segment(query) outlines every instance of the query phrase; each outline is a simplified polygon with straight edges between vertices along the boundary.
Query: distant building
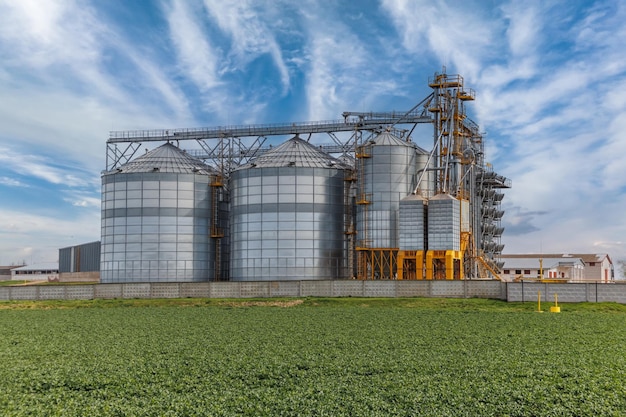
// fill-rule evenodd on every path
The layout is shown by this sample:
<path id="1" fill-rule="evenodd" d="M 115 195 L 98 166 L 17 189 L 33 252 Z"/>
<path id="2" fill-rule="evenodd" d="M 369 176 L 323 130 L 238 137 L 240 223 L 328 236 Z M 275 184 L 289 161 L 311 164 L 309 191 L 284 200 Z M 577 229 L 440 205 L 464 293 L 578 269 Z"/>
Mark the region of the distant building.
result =
<path id="1" fill-rule="evenodd" d="M 500 259 L 504 264 L 501 278 L 508 281 L 524 279 L 537 279 L 541 274 L 544 279 L 562 279 L 571 282 L 614 282 L 614 266 L 608 254 L 503 254 Z"/>
<path id="2" fill-rule="evenodd" d="M 100 277 L 100 254 L 101 246 L 100 241 L 87 243 L 59 249 L 59 281 L 64 282 L 84 282 L 89 281 L 98 282 Z"/>
<path id="3" fill-rule="evenodd" d="M 0 266 L 0 281 L 12 280 L 11 279 L 11 270 L 20 267 L 25 266 L 23 265 L 12 265 L 10 266 Z"/>
<path id="4" fill-rule="evenodd" d="M 42 263 L 24 266 L 12 269 L 11 272 L 11 280 L 43 281 L 58 281 L 59 277 L 59 270 L 58 263 L 54 262 L 55 263 Z"/>

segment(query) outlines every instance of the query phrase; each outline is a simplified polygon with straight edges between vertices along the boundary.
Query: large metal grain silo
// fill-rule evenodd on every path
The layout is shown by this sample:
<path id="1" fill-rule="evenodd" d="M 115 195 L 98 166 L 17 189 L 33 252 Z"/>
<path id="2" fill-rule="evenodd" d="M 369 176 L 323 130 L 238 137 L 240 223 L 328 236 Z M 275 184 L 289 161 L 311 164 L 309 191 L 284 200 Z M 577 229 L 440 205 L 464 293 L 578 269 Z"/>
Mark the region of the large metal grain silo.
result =
<path id="1" fill-rule="evenodd" d="M 102 173 L 101 283 L 124 282 L 180 282 L 207 281 L 212 279 L 214 255 L 209 236 L 210 198 L 210 168 L 201 161 L 190 156 L 170 143 L 167 143 L 113 170 Z"/>
<path id="2" fill-rule="evenodd" d="M 344 216 L 344 167 L 341 162 L 316 148 L 298 137 L 294 137 L 233 172 L 230 181 L 231 203 L 230 217 L 231 237 L 231 281 L 336 279 L 345 277 L 346 271 Z"/>
<path id="3" fill-rule="evenodd" d="M 399 244 L 398 235 L 398 213 L 400 201 L 413 192 L 417 181 L 416 175 L 418 171 L 416 145 L 411 142 L 405 141 L 388 132 L 383 132 L 359 149 L 357 156 L 359 173 L 358 184 L 359 191 L 357 216 L 358 238 L 361 247 L 376 248 L 398 248 Z"/>

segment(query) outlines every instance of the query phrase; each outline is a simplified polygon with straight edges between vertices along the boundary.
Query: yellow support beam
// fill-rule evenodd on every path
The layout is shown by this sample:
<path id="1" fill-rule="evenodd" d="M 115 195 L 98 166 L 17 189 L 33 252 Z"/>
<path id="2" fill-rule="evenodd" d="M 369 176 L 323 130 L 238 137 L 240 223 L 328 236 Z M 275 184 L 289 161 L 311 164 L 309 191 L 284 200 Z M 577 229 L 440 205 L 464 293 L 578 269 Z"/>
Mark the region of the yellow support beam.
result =
<path id="1" fill-rule="evenodd" d="M 424 280 L 424 251 L 405 251 L 399 250 L 397 257 L 397 280 Z"/>
<path id="2" fill-rule="evenodd" d="M 457 280 L 464 279 L 463 268 L 463 251 L 446 250 L 426 251 L 426 279 L 430 280 L 434 279 Z"/>

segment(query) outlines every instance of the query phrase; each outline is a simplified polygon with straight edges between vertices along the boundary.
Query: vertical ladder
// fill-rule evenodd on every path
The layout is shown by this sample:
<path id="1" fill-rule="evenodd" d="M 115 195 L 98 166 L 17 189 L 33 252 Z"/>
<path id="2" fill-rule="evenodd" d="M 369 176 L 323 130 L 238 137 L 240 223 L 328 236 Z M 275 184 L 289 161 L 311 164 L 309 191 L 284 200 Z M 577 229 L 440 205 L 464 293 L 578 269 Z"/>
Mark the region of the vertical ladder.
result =
<path id="1" fill-rule="evenodd" d="M 355 155 L 357 159 L 358 186 L 357 199 L 356 204 L 361 206 L 362 215 L 361 219 L 363 236 L 359 237 L 356 249 L 357 251 L 357 279 L 368 279 L 368 265 L 371 265 L 368 248 L 369 247 L 368 210 L 371 196 L 365 192 L 365 175 L 364 171 L 365 160 L 371 157 L 371 145 L 358 145 L 356 149 Z M 373 269 L 369 271 L 373 274 Z"/>
<path id="2" fill-rule="evenodd" d="M 210 182 L 211 191 L 210 236 L 214 242 L 215 254 L 214 263 L 214 281 L 221 281 L 222 277 L 221 240 L 224 236 L 224 232 L 220 225 L 220 212 L 221 192 L 223 185 L 223 179 L 222 175 L 216 174 L 211 177 L 211 184 Z"/>

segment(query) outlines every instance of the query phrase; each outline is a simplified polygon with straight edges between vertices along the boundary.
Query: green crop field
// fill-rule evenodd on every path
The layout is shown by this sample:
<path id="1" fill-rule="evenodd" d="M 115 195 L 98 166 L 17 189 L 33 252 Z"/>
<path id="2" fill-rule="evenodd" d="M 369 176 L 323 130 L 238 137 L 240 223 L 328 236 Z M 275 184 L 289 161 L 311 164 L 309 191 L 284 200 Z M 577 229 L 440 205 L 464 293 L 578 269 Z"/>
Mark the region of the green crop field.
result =
<path id="1" fill-rule="evenodd" d="M 280 300 L 116 300 L 105 301 L 0 303 L 0 415 L 5 416 L 514 416 L 626 416 L 626 306 L 594 304 L 562 305 L 562 314 L 532 312 L 537 306 L 485 300 L 383 299 L 286 299 Z"/>

